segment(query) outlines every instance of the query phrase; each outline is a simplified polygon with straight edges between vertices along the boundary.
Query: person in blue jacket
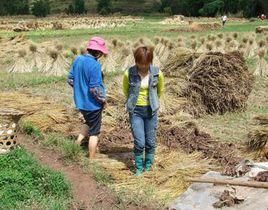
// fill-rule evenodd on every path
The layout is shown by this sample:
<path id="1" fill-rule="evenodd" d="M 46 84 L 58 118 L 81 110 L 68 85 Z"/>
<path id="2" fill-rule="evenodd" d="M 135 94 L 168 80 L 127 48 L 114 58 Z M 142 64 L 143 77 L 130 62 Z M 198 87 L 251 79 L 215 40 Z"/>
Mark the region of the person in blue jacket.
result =
<path id="1" fill-rule="evenodd" d="M 76 140 L 76 144 L 80 145 L 83 139 L 89 134 L 89 157 L 94 158 L 96 154 L 97 147 L 98 141 L 98 136 L 100 133 L 102 118 L 102 114 L 103 108 L 106 102 L 106 92 L 102 77 L 101 65 L 98 60 L 103 54 L 108 55 L 108 49 L 104 39 L 100 37 L 92 37 L 87 46 L 87 54 L 78 56 L 73 63 L 71 70 L 68 77 L 68 82 L 73 88 L 74 95 L 74 99 L 76 107 L 82 114 L 85 120 L 85 126 L 82 127 L 81 132 Z M 85 133 L 85 127 L 87 128 Z"/>

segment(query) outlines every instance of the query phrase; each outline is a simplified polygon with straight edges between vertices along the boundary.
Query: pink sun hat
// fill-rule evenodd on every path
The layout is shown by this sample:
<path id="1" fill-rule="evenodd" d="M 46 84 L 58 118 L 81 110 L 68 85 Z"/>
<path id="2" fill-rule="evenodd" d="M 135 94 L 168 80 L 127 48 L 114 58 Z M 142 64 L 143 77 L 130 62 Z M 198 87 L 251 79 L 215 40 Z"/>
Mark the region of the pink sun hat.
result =
<path id="1" fill-rule="evenodd" d="M 108 48 L 106 46 L 105 40 L 103 38 L 99 37 L 94 37 L 92 38 L 91 38 L 87 46 L 87 49 L 96 50 L 101 51 L 102 53 L 107 55 L 109 52 L 108 53 Z"/>

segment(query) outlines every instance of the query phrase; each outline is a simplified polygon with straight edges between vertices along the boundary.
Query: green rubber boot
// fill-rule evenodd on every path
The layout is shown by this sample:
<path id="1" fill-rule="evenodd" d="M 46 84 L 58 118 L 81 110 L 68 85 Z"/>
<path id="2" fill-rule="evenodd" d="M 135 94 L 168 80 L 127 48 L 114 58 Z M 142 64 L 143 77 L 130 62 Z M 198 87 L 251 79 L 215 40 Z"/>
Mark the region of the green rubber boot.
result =
<path id="1" fill-rule="evenodd" d="M 135 176 L 140 176 L 143 172 L 143 155 L 135 155 L 135 159 L 136 171 Z"/>
<path id="2" fill-rule="evenodd" d="M 145 157 L 145 171 L 150 171 L 152 166 L 154 162 L 154 156 L 156 155 L 152 154 L 146 154 Z"/>

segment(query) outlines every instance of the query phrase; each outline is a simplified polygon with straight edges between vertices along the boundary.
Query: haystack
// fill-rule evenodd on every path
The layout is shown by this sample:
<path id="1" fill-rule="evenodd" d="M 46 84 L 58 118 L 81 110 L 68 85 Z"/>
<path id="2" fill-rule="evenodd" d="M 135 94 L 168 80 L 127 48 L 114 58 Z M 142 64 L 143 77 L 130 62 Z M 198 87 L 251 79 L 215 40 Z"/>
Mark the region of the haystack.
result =
<path id="1" fill-rule="evenodd" d="M 49 49 L 48 52 L 47 62 L 45 64 L 42 70 L 40 71 L 47 75 L 59 76 L 63 76 L 67 74 L 70 68 L 70 64 L 69 63 L 64 57 L 60 51 L 53 49 Z"/>
<path id="2" fill-rule="evenodd" d="M 221 24 L 219 23 L 214 22 L 213 24 L 213 22 L 209 23 L 195 22 L 189 25 L 189 26 L 192 31 L 202 31 L 213 30 L 217 30 L 221 28 Z"/>
<path id="3" fill-rule="evenodd" d="M 255 158 L 259 158 L 263 159 L 264 158 L 268 159 L 268 115 L 261 115 L 253 118 L 253 126 L 249 133 L 248 134 L 247 146 L 248 150 L 255 153 L 254 156 Z"/>
<path id="4" fill-rule="evenodd" d="M 254 81 L 253 76 L 249 71 L 242 56 L 238 53 L 223 54 L 221 53 L 208 53 L 200 58 L 189 74 L 189 78 L 187 86 L 182 92 L 181 96 L 188 98 L 193 103 L 195 107 L 202 107 L 206 113 L 212 114 L 215 113 L 223 114 L 229 111 L 236 111 L 245 109 L 247 100 L 249 95 L 252 90 Z"/>
<path id="5" fill-rule="evenodd" d="M 31 67 L 27 61 L 26 58 L 27 53 L 26 50 L 19 50 L 18 53 L 18 55 L 17 59 L 16 59 L 14 64 L 9 71 L 11 73 L 21 73 L 30 72 L 32 71 Z"/>
<path id="6" fill-rule="evenodd" d="M 185 78 L 188 72 L 192 67 L 195 59 L 197 55 L 193 54 L 190 49 L 184 48 L 177 48 L 173 51 L 172 51 L 171 55 L 168 60 L 164 64 L 162 70 L 166 77 L 181 77 Z"/>
<path id="7" fill-rule="evenodd" d="M 259 76 L 268 76 L 268 64 L 266 60 L 265 59 L 265 49 L 260 49 L 258 53 L 258 57 L 259 57 L 257 64 L 256 71 L 255 69 L 254 75 Z"/>

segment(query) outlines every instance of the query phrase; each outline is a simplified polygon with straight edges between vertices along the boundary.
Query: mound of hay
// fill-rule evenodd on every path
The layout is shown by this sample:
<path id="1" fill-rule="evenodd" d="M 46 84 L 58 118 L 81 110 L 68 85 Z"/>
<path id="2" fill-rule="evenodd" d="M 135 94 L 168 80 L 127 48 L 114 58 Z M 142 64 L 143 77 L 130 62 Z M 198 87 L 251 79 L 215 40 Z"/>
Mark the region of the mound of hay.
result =
<path id="1" fill-rule="evenodd" d="M 59 132 L 65 135 L 69 135 L 75 129 L 80 129 L 80 125 L 81 123 L 79 119 L 76 115 L 76 113 L 70 113 L 66 108 L 62 106 L 46 100 L 44 98 L 31 96 L 31 95 L 18 92 L 4 92 L 0 94 L 0 108 L 12 108 L 21 111 L 26 114 L 20 119 L 25 124 L 29 123 L 35 126 L 44 132 L 52 131 L 53 132 Z"/>
<path id="2" fill-rule="evenodd" d="M 167 18 L 164 19 L 164 20 L 159 23 L 164 24 L 166 25 L 167 23 L 168 25 L 173 24 L 185 25 L 187 23 L 184 21 L 185 17 L 181 15 L 177 15 Z"/>
<path id="3" fill-rule="evenodd" d="M 184 48 L 178 48 L 172 51 L 171 56 L 167 60 L 162 69 L 163 72 L 166 77 L 181 77 L 185 78 L 187 76 L 186 75 L 193 66 L 194 60 L 196 59 L 197 55 L 193 54 L 190 49 Z"/>
<path id="4" fill-rule="evenodd" d="M 237 52 L 228 54 L 216 53 L 211 53 L 201 56 L 189 74 L 189 80 L 186 88 L 182 91 L 181 96 L 188 98 L 192 102 L 195 107 L 200 107 L 200 112 L 203 111 L 210 114 L 216 113 L 223 114 L 229 111 L 239 111 L 245 109 L 248 97 L 252 90 L 254 81 L 253 75 L 251 74 L 246 65 L 243 57 Z"/>
<path id="5" fill-rule="evenodd" d="M 253 119 L 254 121 L 254 125 L 253 127 L 248 134 L 247 147 L 249 151 L 251 151 L 255 152 L 255 158 L 264 158 L 268 159 L 268 115 L 261 115 L 263 116 L 258 116 Z"/>
<path id="6" fill-rule="evenodd" d="M 221 28 L 222 27 L 220 23 L 215 22 L 210 23 L 206 22 L 208 23 L 196 22 L 194 22 L 189 25 L 190 30 L 195 31 L 202 31 L 213 30 L 217 30 Z"/>

